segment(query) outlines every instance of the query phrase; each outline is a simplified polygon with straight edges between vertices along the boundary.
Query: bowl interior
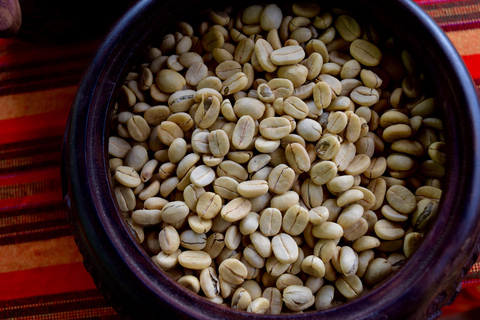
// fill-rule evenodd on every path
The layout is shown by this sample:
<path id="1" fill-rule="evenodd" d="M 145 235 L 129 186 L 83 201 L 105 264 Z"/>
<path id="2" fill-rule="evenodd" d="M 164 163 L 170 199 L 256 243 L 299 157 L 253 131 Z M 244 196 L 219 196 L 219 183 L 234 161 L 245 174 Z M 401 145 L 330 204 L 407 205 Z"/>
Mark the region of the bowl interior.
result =
<path id="1" fill-rule="evenodd" d="M 395 274 L 379 285 L 376 289 L 349 303 L 315 314 L 333 319 L 360 318 L 376 314 L 389 315 L 413 314 L 427 307 L 438 292 L 453 281 L 469 258 L 478 233 L 478 199 L 474 195 L 478 189 L 479 173 L 474 161 L 478 158 L 478 132 L 473 123 L 479 118 L 477 97 L 469 75 L 461 59 L 448 39 L 429 17 L 410 1 L 345 1 L 335 2 L 335 6 L 348 8 L 354 14 L 385 27 L 385 32 L 393 34 L 419 63 L 430 83 L 429 93 L 438 98 L 446 141 L 449 147 L 447 168 L 441 205 L 435 224 L 431 224 L 419 249 Z M 116 293 L 111 293 L 116 301 L 127 301 L 125 294 L 134 295 L 141 305 L 169 306 L 181 314 L 203 318 L 235 318 L 246 313 L 214 305 L 178 285 L 157 268 L 143 248 L 139 245 L 126 225 L 114 199 L 108 165 L 108 137 L 116 99 L 125 78 L 149 44 L 159 43 L 160 38 L 179 17 L 186 21 L 198 20 L 205 9 L 226 6 L 221 1 L 178 1 L 142 1 L 123 17 L 118 22 L 99 50 L 80 87 L 76 105 L 89 106 L 73 114 L 73 120 L 85 118 L 85 134 L 71 133 L 78 145 L 71 146 L 85 151 L 85 159 L 78 159 L 88 176 L 90 195 L 84 190 L 81 196 L 91 199 L 96 212 L 95 216 L 81 222 L 87 239 L 96 239 L 91 246 L 94 252 L 104 252 L 103 245 L 112 249 L 111 253 L 96 258 L 108 261 L 107 272 L 112 277 L 104 282 L 118 284 L 118 276 L 125 274 L 127 280 Z M 83 124 L 70 120 L 71 132 Z M 101 230 L 89 230 L 89 224 L 101 225 Z M 236 1 L 228 4 L 239 6 L 252 2 Z M 69 169 L 74 174 L 81 174 L 81 169 Z M 448 289 L 446 294 L 451 296 L 453 291 Z M 75 152 L 71 152 L 70 159 L 74 158 Z M 145 314 L 152 315 L 154 308 Z M 279 5 L 288 2 L 276 1 Z M 113 266 L 116 262 L 123 265 Z"/>

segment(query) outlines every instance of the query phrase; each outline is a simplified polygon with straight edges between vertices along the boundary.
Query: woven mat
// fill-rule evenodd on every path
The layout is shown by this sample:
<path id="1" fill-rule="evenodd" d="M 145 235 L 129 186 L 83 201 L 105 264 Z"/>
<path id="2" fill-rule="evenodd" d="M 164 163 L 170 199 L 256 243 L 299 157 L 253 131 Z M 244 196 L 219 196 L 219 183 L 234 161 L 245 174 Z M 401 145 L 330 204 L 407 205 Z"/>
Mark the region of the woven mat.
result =
<path id="1" fill-rule="evenodd" d="M 60 169 L 61 144 L 69 111 L 80 79 L 108 25 L 128 6 L 128 1 L 116 1 L 116 11 L 101 11 L 87 23 L 96 27 L 92 28 L 85 25 L 82 7 L 76 7 L 68 0 L 68 9 L 57 5 L 61 1 L 51 1 L 55 6 L 48 6 L 48 1 L 22 0 L 23 25 L 18 37 L 11 39 L 0 39 L 0 319 L 100 319 L 119 318 L 116 313 L 103 298 L 83 266 L 82 258 L 74 242 L 64 209 L 62 199 Z M 477 85 L 480 86 L 480 3 L 476 0 L 455 1 L 443 0 L 417 0 L 418 4 L 441 26 L 461 54 Z M 476 263 L 463 281 L 463 288 L 459 296 L 452 305 L 444 308 L 444 314 L 466 311 L 480 306 L 480 263 Z"/>

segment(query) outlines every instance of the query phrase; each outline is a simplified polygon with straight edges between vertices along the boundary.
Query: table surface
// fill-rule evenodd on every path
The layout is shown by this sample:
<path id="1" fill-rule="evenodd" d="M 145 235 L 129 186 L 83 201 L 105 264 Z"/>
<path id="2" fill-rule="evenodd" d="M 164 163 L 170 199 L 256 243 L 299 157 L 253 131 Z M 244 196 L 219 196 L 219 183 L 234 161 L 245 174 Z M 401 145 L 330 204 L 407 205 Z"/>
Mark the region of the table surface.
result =
<path id="1" fill-rule="evenodd" d="M 99 21 L 95 30 L 84 25 L 80 18 L 85 9 L 74 5 L 69 8 L 46 5 L 42 1 L 21 1 L 23 18 L 22 27 L 17 37 L 8 39 L 0 39 L 0 319 L 98 319 L 119 318 L 116 313 L 103 298 L 84 267 L 82 258 L 75 244 L 63 205 L 60 170 L 61 144 L 69 112 L 81 77 L 108 26 L 130 5 L 129 1 L 117 1 L 117 10 L 99 10 L 91 21 Z M 431 16 L 446 33 L 463 58 L 478 88 L 480 84 L 480 0 L 451 1 L 447 0 L 416 0 L 417 4 Z M 464 279 L 461 293 L 452 305 L 443 309 L 444 315 L 466 311 L 480 306 L 480 263 L 476 263 Z"/>

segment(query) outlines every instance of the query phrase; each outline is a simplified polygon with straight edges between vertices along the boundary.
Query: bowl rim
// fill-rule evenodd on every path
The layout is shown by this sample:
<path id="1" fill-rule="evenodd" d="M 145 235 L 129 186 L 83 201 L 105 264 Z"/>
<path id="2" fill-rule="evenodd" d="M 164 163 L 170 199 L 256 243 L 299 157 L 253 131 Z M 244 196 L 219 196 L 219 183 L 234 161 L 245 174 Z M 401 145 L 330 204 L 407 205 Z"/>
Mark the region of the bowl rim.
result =
<path id="1" fill-rule="evenodd" d="M 65 135 L 62 166 L 63 189 L 67 211 L 79 246 L 97 285 L 107 291 L 107 295 L 115 296 L 110 283 L 116 283 L 122 274 L 127 274 L 135 278 L 136 283 L 144 285 L 148 292 L 138 293 L 142 297 L 138 302 L 160 302 L 146 299 L 148 293 L 163 297 L 160 304 L 176 307 L 182 316 L 213 319 L 210 310 L 198 314 L 194 307 L 199 304 L 205 305 L 203 298 L 184 290 L 182 294 L 165 295 L 163 289 L 176 290 L 181 287 L 165 276 L 147 259 L 122 221 L 120 215 L 109 215 L 109 210 L 116 207 L 110 187 L 106 184 L 108 156 L 106 152 L 107 140 L 108 110 L 103 110 L 119 90 L 115 83 L 126 73 L 119 66 L 109 69 L 109 59 L 126 59 L 132 64 L 142 45 L 150 39 L 147 35 L 128 40 L 130 33 L 134 27 L 149 30 L 148 22 L 157 13 L 159 5 L 153 0 L 145 0 L 138 3 L 122 16 L 99 48 L 80 85 L 70 115 Z M 439 54 L 444 61 L 450 61 L 450 65 L 445 67 L 444 74 L 454 74 L 451 78 L 434 80 L 443 82 L 455 93 L 463 93 L 453 98 L 458 106 L 465 105 L 465 109 L 454 110 L 453 118 L 447 118 L 447 140 L 453 151 L 449 156 L 450 172 L 448 176 L 448 184 L 441 202 L 442 213 L 448 200 L 448 211 L 462 212 L 459 216 L 441 215 L 440 219 L 425 237 L 424 241 L 435 245 L 433 249 L 422 245 L 413 256 L 426 258 L 416 263 L 409 262 L 399 271 L 376 288 L 375 295 L 381 295 L 384 303 L 382 310 L 378 310 L 373 303 L 359 313 L 358 306 L 362 303 L 372 303 L 374 294 L 368 293 L 347 304 L 324 311 L 320 315 L 336 319 L 335 313 L 340 309 L 355 313 L 355 319 L 368 318 L 374 313 L 378 315 L 390 314 L 386 307 L 395 303 L 395 298 L 399 295 L 411 304 L 403 312 L 414 313 L 427 308 L 441 290 L 430 292 L 430 287 L 452 281 L 459 281 L 458 277 L 466 273 L 464 266 L 475 261 L 479 230 L 479 199 L 476 195 L 480 189 L 480 167 L 475 165 L 480 159 L 480 131 L 476 130 L 474 122 L 480 118 L 478 97 L 470 75 L 460 56 L 448 38 L 436 23 L 416 4 L 407 0 L 400 0 L 391 3 L 403 14 L 407 13 L 419 18 L 415 22 L 423 28 L 420 33 L 430 36 L 443 46 Z M 187 0 L 165 1 L 161 11 L 165 20 L 172 19 L 173 12 L 186 10 Z M 245 313 L 219 307 L 223 318 L 232 318 Z M 128 41 L 136 49 L 127 54 L 122 51 L 122 41 Z M 369 8 L 380 6 L 382 2 L 361 0 L 362 4 Z M 453 259 L 459 253 L 471 253 L 470 260 Z M 467 134 L 472 138 L 459 144 L 453 142 Z M 443 270 L 448 267 L 458 272 L 451 275 L 444 274 Z M 128 312 L 125 306 L 117 306 L 119 313 Z M 123 293 L 140 289 L 122 287 Z M 464 125 L 459 129 L 454 123 L 461 120 Z M 426 276 L 429 271 L 437 272 L 435 277 Z M 408 282 L 401 276 L 408 273 L 410 277 Z M 124 265 L 111 268 L 111 262 Z M 112 199 L 103 199 L 104 194 L 110 194 Z M 421 279 L 425 280 L 420 287 L 417 282 Z M 140 267 L 138 259 L 144 257 Z M 97 154 L 100 147 L 104 154 Z M 453 241 L 448 237 L 455 234 Z M 101 283 L 98 279 L 100 273 L 102 278 Z M 439 305 L 449 301 L 439 301 Z M 311 317 L 317 313 L 307 313 Z M 115 304 L 116 298 L 109 301 Z M 454 184 L 463 187 L 454 188 Z M 111 77 L 116 73 L 117 79 Z M 454 293 L 448 292 L 447 297 Z"/>

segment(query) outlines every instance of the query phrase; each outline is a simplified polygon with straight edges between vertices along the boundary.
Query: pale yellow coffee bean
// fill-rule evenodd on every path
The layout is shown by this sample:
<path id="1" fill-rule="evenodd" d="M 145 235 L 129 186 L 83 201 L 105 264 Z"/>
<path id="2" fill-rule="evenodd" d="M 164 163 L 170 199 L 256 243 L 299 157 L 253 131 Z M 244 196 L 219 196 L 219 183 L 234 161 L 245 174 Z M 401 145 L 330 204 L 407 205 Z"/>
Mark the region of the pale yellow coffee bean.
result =
<path id="1" fill-rule="evenodd" d="M 346 15 L 340 15 L 335 21 L 335 27 L 337 30 L 340 36 L 345 40 L 351 42 L 360 37 L 361 33 L 361 29 L 359 24 L 357 23 L 355 19 L 350 16 Z"/>
<path id="2" fill-rule="evenodd" d="M 270 117 L 262 120 L 259 124 L 259 131 L 262 136 L 268 139 L 274 140 L 278 140 L 283 138 L 287 136 L 290 132 L 291 128 L 289 120 L 283 117 Z"/>
<path id="3" fill-rule="evenodd" d="M 278 209 L 274 208 L 266 208 L 260 213 L 259 226 L 260 230 L 264 236 L 274 236 L 279 233 L 282 226 L 282 214 Z"/>
<path id="4" fill-rule="evenodd" d="M 300 120 L 306 118 L 309 112 L 309 109 L 305 102 L 299 98 L 294 96 L 290 96 L 284 100 L 284 104 L 283 109 L 285 113 L 286 114 L 296 119 Z"/>
<path id="5" fill-rule="evenodd" d="M 161 214 L 161 210 L 155 209 L 148 210 L 144 209 L 139 209 L 141 210 L 136 210 L 132 212 L 131 217 L 133 222 L 140 226 L 145 226 L 143 227 L 159 224 L 162 220 Z"/>
<path id="6" fill-rule="evenodd" d="M 355 156 L 356 151 L 355 146 L 353 143 L 344 141 L 340 144 L 340 148 L 337 154 L 333 157 L 332 161 L 337 165 L 338 169 L 338 171 L 345 171 L 354 158 Z"/>
<path id="7" fill-rule="evenodd" d="M 125 157 L 124 162 L 124 166 L 128 166 L 133 168 L 135 171 L 140 172 L 145 164 L 147 163 L 148 159 L 148 154 L 147 150 L 144 146 L 140 145 L 135 145 L 128 151 Z"/>
<path id="8" fill-rule="evenodd" d="M 217 167 L 217 173 L 218 177 L 226 176 L 230 177 L 234 179 L 239 183 L 248 179 L 248 173 L 246 169 L 241 165 L 240 164 L 230 160 L 223 160 Z"/>
<path id="9" fill-rule="evenodd" d="M 298 246 L 291 236 L 285 233 L 280 233 L 272 238 L 272 249 L 273 253 L 278 260 L 283 263 L 292 263 L 296 261 L 298 257 Z"/>
<path id="10" fill-rule="evenodd" d="M 309 172 L 311 180 L 317 185 L 321 185 L 325 184 L 334 179 L 338 171 L 335 163 L 331 161 L 320 161 L 312 166 Z"/>
<path id="11" fill-rule="evenodd" d="M 205 248 L 204 246 L 203 251 L 207 252 L 210 256 L 213 259 L 217 258 L 221 253 L 225 246 L 225 241 L 223 233 L 215 232 L 211 233 L 208 237 L 206 241 Z M 207 220 L 211 222 L 213 221 L 211 220 Z M 212 226 L 213 228 L 213 224 L 212 222 Z"/>
<path id="12" fill-rule="evenodd" d="M 255 51 L 254 55 L 255 54 L 262 69 L 267 72 L 273 72 L 277 69 L 277 65 L 274 64 L 270 58 L 270 57 L 274 50 L 273 49 L 271 45 L 264 39 L 258 39 L 255 43 L 255 47 L 254 45 Z"/>
<path id="13" fill-rule="evenodd" d="M 124 158 L 128 152 L 131 148 L 131 146 L 129 142 L 128 142 L 124 139 L 120 137 L 114 136 L 109 137 L 108 151 L 110 155 L 116 157 L 120 158 Z"/>
<path id="14" fill-rule="evenodd" d="M 313 98 L 317 108 L 322 109 L 328 108 L 333 98 L 333 92 L 331 89 L 330 85 L 325 82 L 316 82 L 314 89 L 313 87 Z"/>
<path id="15" fill-rule="evenodd" d="M 281 211 L 285 211 L 293 205 L 298 203 L 299 199 L 299 196 L 297 192 L 293 191 L 287 191 L 287 192 L 273 196 L 270 203 L 271 207 L 279 209 Z"/>
<path id="16" fill-rule="evenodd" d="M 251 208 L 251 204 L 249 200 L 243 197 L 239 197 L 232 200 L 225 205 L 221 210 L 221 216 L 226 220 L 230 222 L 234 222 L 243 219 L 250 212 Z"/>
<path id="17" fill-rule="evenodd" d="M 234 74 L 233 74 L 222 83 L 222 88 L 220 92 L 224 95 L 234 94 L 241 91 L 241 90 L 245 89 L 248 83 L 248 79 L 246 75 L 242 72 L 238 72 Z"/>
<path id="18" fill-rule="evenodd" d="M 393 143 L 394 142 L 401 139 L 406 139 L 410 137 L 412 133 L 411 127 L 409 125 L 403 124 L 395 124 L 390 126 L 389 126 L 384 130 L 383 135 L 383 139 L 387 142 Z"/>
<path id="19" fill-rule="evenodd" d="M 221 157 L 226 156 L 230 148 L 230 142 L 226 133 L 222 130 L 215 130 L 211 132 L 210 131 L 208 138 L 210 150 L 214 157 Z"/>
<path id="20" fill-rule="evenodd" d="M 313 80 L 319 76 L 322 71 L 323 65 L 323 58 L 321 54 L 317 52 L 314 52 L 309 55 L 307 59 L 301 62 L 304 66 L 308 68 L 307 80 Z"/>
<path id="21" fill-rule="evenodd" d="M 189 207 L 188 207 L 184 201 L 171 201 L 164 206 L 162 212 L 162 220 L 167 223 L 173 225 L 181 221 L 187 217 L 190 211 Z"/>
<path id="22" fill-rule="evenodd" d="M 248 180 L 250 181 L 245 181 L 238 184 L 237 189 L 238 194 L 246 198 L 252 198 L 260 196 L 268 192 L 269 188 L 267 181 L 261 180 Z"/>
<path id="23" fill-rule="evenodd" d="M 216 297 L 220 292 L 220 289 L 218 277 L 214 268 L 210 267 L 203 269 L 200 274 L 199 280 L 201 288 L 206 297 L 212 299 Z"/>
<path id="24" fill-rule="evenodd" d="M 302 271 L 309 275 L 310 275 L 317 278 L 323 278 L 325 274 L 325 266 L 323 261 L 318 257 L 313 255 L 308 255 L 310 256 L 305 257 L 301 264 Z"/>
<path id="25" fill-rule="evenodd" d="M 391 144 L 391 149 L 394 151 L 411 155 L 416 156 L 422 156 L 424 152 L 422 145 L 418 142 L 413 140 L 401 139 L 403 140 L 397 140 Z"/>
<path id="26" fill-rule="evenodd" d="M 201 43 L 204 50 L 208 52 L 212 52 L 215 48 L 219 48 L 222 47 L 225 42 L 225 39 L 223 33 L 218 30 L 212 29 L 204 35 L 201 39 Z"/>
<path id="27" fill-rule="evenodd" d="M 178 264 L 178 258 L 181 252 L 182 252 L 180 248 L 173 253 L 171 254 L 166 254 L 163 252 L 158 253 L 153 259 L 156 264 L 157 265 L 163 270 L 169 270 L 175 268 Z"/>
<path id="28" fill-rule="evenodd" d="M 220 212 L 222 205 L 222 200 L 220 196 L 212 192 L 205 192 L 198 198 L 196 208 L 196 213 L 203 218 L 208 220 L 212 219 Z"/>
<path id="29" fill-rule="evenodd" d="M 413 254 L 418 248 L 423 238 L 423 237 L 420 233 L 416 232 L 411 232 L 406 235 L 405 238 L 403 246 L 403 251 L 404 253 L 406 258 L 407 258 Z"/>
<path id="30" fill-rule="evenodd" d="M 260 100 L 265 103 L 273 103 L 275 99 L 275 96 L 271 89 L 268 85 L 267 83 L 261 83 L 257 88 L 257 92 Z"/>
<path id="31" fill-rule="evenodd" d="M 407 215 L 415 210 L 417 204 L 415 196 L 410 190 L 403 186 L 399 185 L 394 185 L 389 188 L 386 193 L 386 198 L 389 204 L 396 210 Z"/>
<path id="32" fill-rule="evenodd" d="M 335 288 L 331 285 L 323 285 L 318 291 L 316 295 L 315 302 L 315 309 L 318 310 L 325 310 L 330 308 L 334 306 L 335 304 L 334 296 Z"/>
<path id="33" fill-rule="evenodd" d="M 331 135 L 324 137 L 318 141 L 315 147 L 316 152 L 320 159 L 324 160 L 328 160 L 332 159 L 339 153 L 341 146 L 339 141 L 335 136 Z"/>
<path id="34" fill-rule="evenodd" d="M 387 188 L 387 185 L 385 180 L 381 178 L 375 178 L 370 181 L 367 186 L 367 189 L 371 191 L 375 197 L 375 203 L 371 209 L 375 210 L 379 209 L 382 205 L 384 200 Z"/>
<path id="35" fill-rule="evenodd" d="M 179 162 L 176 168 L 176 174 L 180 179 L 183 178 L 190 169 L 195 166 L 196 163 L 200 160 L 200 156 L 198 154 L 194 153 L 189 153 Z M 175 167 L 171 169 L 175 170 Z"/>
<path id="36" fill-rule="evenodd" d="M 294 205 L 288 209 L 283 217 L 282 225 L 282 229 L 287 233 L 292 236 L 296 236 L 302 233 L 305 229 L 309 221 L 309 215 L 308 211 L 304 208 L 298 205 Z"/>
<path id="37" fill-rule="evenodd" d="M 321 224 L 317 225 L 314 226 L 312 230 L 313 235 L 318 238 L 323 239 L 338 239 L 342 237 L 343 235 L 343 229 L 338 223 L 328 221 Z"/>
<path id="38" fill-rule="evenodd" d="M 199 197 L 204 193 L 205 193 L 205 189 L 201 187 L 197 187 L 192 184 L 190 184 L 183 190 L 184 198 L 185 202 L 190 210 L 195 211 L 196 211 L 196 208 Z"/>
<path id="39" fill-rule="evenodd" d="M 382 53 L 379 48 L 372 43 L 368 41 L 361 39 L 355 39 L 350 46 L 350 54 L 358 61 L 362 64 L 366 66 L 370 66 L 371 67 L 379 65 L 382 58 Z"/>
<path id="40" fill-rule="evenodd" d="M 272 62 L 277 65 L 289 65 L 301 62 L 305 56 L 305 52 L 302 47 L 298 46 L 287 46 L 273 51 L 270 56 Z"/>
<path id="41" fill-rule="evenodd" d="M 369 107 L 373 105 L 379 101 L 379 94 L 377 90 L 373 88 L 371 88 L 364 86 L 359 86 L 355 88 L 354 88 L 350 94 L 349 97 L 350 95 L 351 100 L 360 105 Z"/>
<path id="42" fill-rule="evenodd" d="M 338 290 L 344 297 L 348 299 L 352 299 L 356 297 L 361 294 L 363 290 L 363 286 L 362 282 L 358 276 L 354 275 L 350 277 L 348 277 L 344 275 L 343 275 L 336 280 L 335 281 L 335 285 Z"/>
<path id="43" fill-rule="evenodd" d="M 397 124 L 404 124 L 408 125 L 410 124 L 410 120 L 408 116 L 401 112 L 396 110 L 390 110 L 381 115 L 379 124 L 384 128 L 386 128 L 392 125 Z"/>
<path id="44" fill-rule="evenodd" d="M 192 230 L 184 230 L 180 235 L 180 244 L 183 248 L 191 250 L 203 250 L 206 244 L 207 236 L 203 233 L 197 233 Z"/>
<path id="45" fill-rule="evenodd" d="M 218 65 L 215 69 L 215 73 L 218 78 L 222 80 L 225 80 L 234 75 L 237 73 L 242 72 L 242 68 L 241 64 L 236 61 L 232 60 L 228 60 L 223 62 L 218 64 Z"/>
<path id="46" fill-rule="evenodd" d="M 176 138 L 171 144 L 168 149 L 168 157 L 171 163 L 177 163 L 181 161 L 184 157 L 186 155 L 187 149 L 187 142 L 182 138 Z"/>
<path id="47" fill-rule="evenodd" d="M 232 138 L 232 143 L 235 148 L 240 149 L 246 149 L 251 143 L 253 139 L 255 132 L 255 124 L 253 118 L 247 115 L 245 115 L 240 117 L 235 127 Z"/>
<path id="48" fill-rule="evenodd" d="M 298 134 L 307 141 L 311 142 L 315 142 L 319 140 L 322 134 L 322 128 L 320 124 L 316 121 L 312 119 L 303 119 L 298 122 L 297 125 L 296 129 Z"/>
<path id="49" fill-rule="evenodd" d="M 377 284 L 389 276 L 392 272 L 392 268 L 390 264 L 386 259 L 382 258 L 377 258 L 372 260 L 368 266 L 363 277 L 365 283 L 369 286 L 373 286 Z"/>
<path id="50" fill-rule="evenodd" d="M 306 172 L 310 169 L 310 162 L 308 154 L 305 148 L 301 144 L 297 143 L 292 143 L 287 145 L 285 152 L 286 159 L 291 168 L 297 173 L 301 173 Z"/>
<path id="51" fill-rule="evenodd" d="M 173 70 L 167 69 L 162 69 L 156 74 L 155 82 L 158 88 L 162 91 L 166 93 L 173 93 L 181 90 L 186 83 L 185 78 L 178 72 Z"/>
<path id="52" fill-rule="evenodd" d="M 233 258 L 230 258 L 225 260 L 220 264 L 218 268 L 219 276 L 227 282 L 234 285 L 238 285 L 242 283 L 247 275 L 247 269 L 243 263 L 238 260 Z"/>
<path id="53" fill-rule="evenodd" d="M 220 112 L 221 102 L 217 97 L 213 95 L 208 97 L 207 94 L 204 94 L 196 110 L 194 117 L 195 123 L 202 129 L 206 129 L 210 127 L 214 124 L 217 119 Z"/>
<path id="54" fill-rule="evenodd" d="M 141 180 L 140 176 L 132 167 L 126 166 L 120 166 L 116 169 L 114 177 L 115 177 L 116 182 L 117 181 L 124 186 L 134 188 L 138 186 L 142 183 Z"/>
<path id="55" fill-rule="evenodd" d="M 278 77 L 290 80 L 293 85 L 293 87 L 298 87 L 304 84 L 306 81 L 308 74 L 308 68 L 301 64 L 292 64 L 294 65 L 281 66 L 278 68 L 277 73 Z"/>
<path id="56" fill-rule="evenodd" d="M 231 307 L 234 309 L 243 310 L 247 310 L 248 306 L 251 304 L 252 300 L 250 295 L 246 289 L 242 287 L 238 287 L 235 291 L 232 296 L 231 303 Z"/>
<path id="57" fill-rule="evenodd" d="M 372 236 L 365 235 L 355 240 L 352 245 L 353 250 L 357 252 L 361 252 L 373 249 L 379 246 L 381 241 L 377 238 Z"/>
<path id="58" fill-rule="evenodd" d="M 348 228 L 354 224 L 363 216 L 364 212 L 364 211 L 363 207 L 357 204 L 353 204 L 349 205 L 342 211 L 337 220 L 337 222 L 343 229 L 347 229 Z"/>
<path id="59" fill-rule="evenodd" d="M 266 287 L 262 294 L 262 297 L 266 298 L 269 302 L 269 307 L 266 313 L 269 314 L 280 314 L 283 305 L 282 294 L 277 288 L 273 287 Z"/>
<path id="60" fill-rule="evenodd" d="M 182 130 L 176 123 L 169 121 L 164 121 L 158 126 L 157 127 L 157 134 L 160 141 L 164 144 L 168 146 L 170 146 L 173 141 L 177 138 L 183 138 L 184 134 Z"/>
<path id="61" fill-rule="evenodd" d="M 418 202 L 416 210 L 412 213 L 412 223 L 415 228 L 420 230 L 425 229 L 429 222 L 434 219 L 438 211 L 438 201 L 430 199 L 423 199 Z"/>
<path id="62" fill-rule="evenodd" d="M 380 239 L 387 240 L 395 240 L 399 239 L 404 236 L 405 232 L 401 226 L 400 224 L 390 221 L 386 219 L 379 219 L 375 224 L 375 233 Z"/>
<path id="63" fill-rule="evenodd" d="M 200 165 L 193 170 L 191 174 L 190 179 L 193 184 L 198 187 L 204 187 L 212 183 L 215 178 L 215 173 L 212 168 L 209 167 L 205 165 Z"/>
<path id="64" fill-rule="evenodd" d="M 344 276 L 349 277 L 354 276 L 356 273 L 358 269 L 358 256 L 356 252 L 349 246 L 342 246 L 342 247 L 339 254 L 339 262 L 341 270 Z"/>
<path id="65" fill-rule="evenodd" d="M 187 221 L 191 229 L 197 233 L 205 233 L 209 231 L 211 229 L 212 225 L 212 220 L 205 219 L 197 214 L 193 213 L 192 213 L 188 215 Z M 208 237 L 207 239 L 207 244 L 208 242 Z"/>
<path id="66" fill-rule="evenodd" d="M 348 123 L 348 118 L 346 114 L 344 112 L 336 111 L 337 112 L 330 113 L 330 115 L 328 118 L 327 130 L 331 133 L 339 133 L 343 131 L 346 127 Z"/>
<path id="67" fill-rule="evenodd" d="M 362 69 L 360 73 L 360 77 L 365 86 L 372 88 L 378 88 L 383 84 L 383 80 L 375 73 L 371 70 L 366 69 Z"/>
<path id="68" fill-rule="evenodd" d="M 354 177 L 350 175 L 343 175 L 341 176 L 337 176 L 330 180 L 326 185 L 329 191 L 334 194 L 340 194 L 350 189 L 354 184 Z"/>
<path id="69" fill-rule="evenodd" d="M 130 137 L 137 141 L 141 142 L 146 140 L 149 138 L 151 131 L 149 126 L 147 122 L 143 117 L 138 115 L 133 115 L 135 116 L 130 117 L 126 124 L 127 129 L 130 135 Z"/>
<path id="70" fill-rule="evenodd" d="M 275 4 L 269 4 L 262 10 L 260 18 L 260 24 L 263 30 L 268 31 L 275 29 L 279 29 L 280 26 L 283 18 L 283 14 L 281 9 Z"/>
<path id="71" fill-rule="evenodd" d="M 371 158 L 370 165 L 363 173 L 367 178 L 372 179 L 378 178 L 383 175 L 387 167 L 387 162 L 385 157 L 379 157 L 375 158 Z"/>
<path id="72" fill-rule="evenodd" d="M 429 185 L 419 187 L 415 192 L 415 195 L 417 199 L 422 200 L 420 199 L 428 198 L 434 200 L 440 200 L 442 195 L 442 190 L 438 187 L 431 186 Z"/>
<path id="73" fill-rule="evenodd" d="M 197 277 L 196 277 L 192 275 L 183 275 L 179 280 L 178 278 L 177 283 L 189 290 L 197 294 L 199 293 L 200 289 L 200 283 Z"/>
<path id="74" fill-rule="evenodd" d="M 391 170 L 407 171 L 413 169 L 416 165 L 416 164 L 415 160 L 408 156 L 400 153 L 391 153 L 387 158 L 387 167 Z"/>
<path id="75" fill-rule="evenodd" d="M 268 177 L 269 190 L 276 194 L 283 194 L 287 192 L 291 187 L 295 179 L 295 173 L 293 169 L 284 164 L 279 164 L 271 171 Z"/>
<path id="76" fill-rule="evenodd" d="M 323 206 L 318 206 L 313 208 L 308 212 L 309 214 L 309 220 L 312 224 L 317 225 L 322 223 L 328 220 L 329 214 L 328 208 Z"/>
<path id="77" fill-rule="evenodd" d="M 264 153 L 271 153 L 275 151 L 280 145 L 280 140 L 275 139 L 271 140 L 272 139 L 265 138 L 262 136 L 258 136 L 255 140 L 255 147 L 259 152 Z"/>
<path id="78" fill-rule="evenodd" d="M 178 263 L 182 266 L 189 269 L 198 270 L 202 270 L 206 268 L 211 264 L 212 260 L 209 254 L 203 251 L 198 251 L 188 250 L 181 252 L 178 256 Z"/>
<path id="79" fill-rule="evenodd" d="M 285 99 L 292 95 L 294 91 L 294 87 L 292 82 L 288 79 L 282 78 L 274 78 L 267 82 L 268 87 L 270 88 L 274 95 L 276 99 L 280 98 L 284 98 Z"/>
<path id="80" fill-rule="evenodd" d="M 122 186 L 117 186 L 119 187 L 115 187 L 114 191 L 115 197 L 119 206 L 120 210 L 124 212 L 133 211 L 135 208 L 136 203 L 135 194 L 134 194 L 132 189 L 128 187 Z M 146 209 L 162 209 L 160 208 L 146 207 Z"/>

